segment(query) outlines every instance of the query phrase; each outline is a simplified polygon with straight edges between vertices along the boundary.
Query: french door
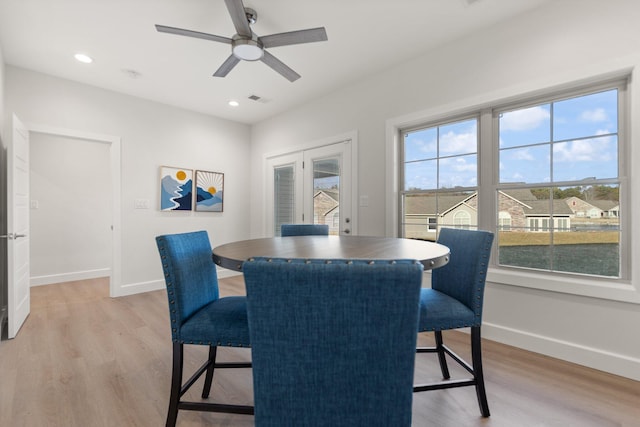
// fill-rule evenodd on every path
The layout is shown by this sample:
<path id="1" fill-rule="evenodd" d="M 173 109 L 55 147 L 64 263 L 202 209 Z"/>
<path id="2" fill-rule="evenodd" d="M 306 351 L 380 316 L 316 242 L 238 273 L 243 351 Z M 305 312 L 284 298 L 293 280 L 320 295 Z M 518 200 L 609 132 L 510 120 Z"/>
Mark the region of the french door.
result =
<path id="1" fill-rule="evenodd" d="M 352 142 L 351 139 L 302 151 L 267 158 L 267 198 L 266 202 L 267 218 L 266 228 L 267 234 L 279 236 L 281 223 L 304 223 L 327 224 L 332 235 L 354 234 L 352 201 L 353 187 Z"/>

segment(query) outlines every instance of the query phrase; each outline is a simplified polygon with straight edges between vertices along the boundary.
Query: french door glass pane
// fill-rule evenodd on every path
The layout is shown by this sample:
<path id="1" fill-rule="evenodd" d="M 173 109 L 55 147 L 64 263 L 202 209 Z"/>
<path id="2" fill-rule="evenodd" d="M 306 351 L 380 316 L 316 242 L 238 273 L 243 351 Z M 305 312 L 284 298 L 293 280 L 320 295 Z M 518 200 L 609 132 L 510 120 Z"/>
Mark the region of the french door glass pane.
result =
<path id="1" fill-rule="evenodd" d="M 281 232 L 280 229 L 281 224 L 294 222 L 295 208 L 294 165 L 288 165 L 274 169 L 274 217 L 275 235 L 279 236 Z"/>
<path id="2" fill-rule="evenodd" d="M 340 215 L 339 207 L 340 195 L 340 162 L 338 158 L 327 158 L 329 159 L 313 160 L 313 209 L 314 215 L 313 222 L 316 224 L 325 224 L 329 225 L 329 234 L 334 235 L 339 235 Z"/>

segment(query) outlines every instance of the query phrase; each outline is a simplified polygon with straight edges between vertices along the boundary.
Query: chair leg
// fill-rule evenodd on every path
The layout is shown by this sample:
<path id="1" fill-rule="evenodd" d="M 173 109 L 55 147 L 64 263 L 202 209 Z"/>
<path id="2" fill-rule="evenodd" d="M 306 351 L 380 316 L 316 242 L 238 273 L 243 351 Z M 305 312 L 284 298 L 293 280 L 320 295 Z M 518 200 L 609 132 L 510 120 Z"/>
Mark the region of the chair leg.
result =
<path id="1" fill-rule="evenodd" d="M 183 370 L 183 343 L 173 342 L 173 357 L 172 374 L 170 398 L 166 423 L 166 427 L 175 427 L 178 413 L 178 407 L 180 398 Z"/>
<path id="2" fill-rule="evenodd" d="M 202 398 L 208 398 L 210 393 L 215 366 L 215 363 L 217 351 L 217 346 L 210 346 L 209 349 L 208 367 L 206 372 L 204 385 L 202 393 Z"/>
<path id="3" fill-rule="evenodd" d="M 443 344 L 442 331 L 435 331 L 436 350 L 437 352 L 440 365 L 442 373 L 443 379 L 449 379 L 450 377 L 448 366 L 446 361 L 445 350 Z"/>
<path id="4" fill-rule="evenodd" d="M 487 399 L 484 381 L 482 362 L 481 345 L 481 326 L 471 327 L 471 344 L 472 360 L 477 397 L 481 413 L 483 417 L 489 417 L 490 415 Z"/>

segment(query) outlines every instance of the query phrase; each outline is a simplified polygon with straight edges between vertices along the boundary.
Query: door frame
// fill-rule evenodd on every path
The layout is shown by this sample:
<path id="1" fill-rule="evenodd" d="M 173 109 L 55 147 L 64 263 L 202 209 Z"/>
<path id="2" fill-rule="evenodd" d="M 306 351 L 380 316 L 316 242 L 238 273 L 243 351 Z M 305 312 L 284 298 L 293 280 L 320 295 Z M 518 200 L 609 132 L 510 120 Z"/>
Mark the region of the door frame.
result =
<path id="1" fill-rule="evenodd" d="M 82 131 L 36 124 L 26 124 L 29 132 L 75 139 L 108 144 L 110 145 L 109 153 L 110 159 L 112 203 L 112 253 L 110 277 L 110 297 L 115 297 L 120 296 L 120 290 L 122 281 L 121 274 L 121 254 L 122 250 L 121 213 L 121 138 L 117 136 L 98 134 Z"/>
<path id="2" fill-rule="evenodd" d="M 262 159 L 262 177 L 266 177 L 272 160 L 278 157 L 300 153 L 305 151 L 332 145 L 349 140 L 351 141 L 351 179 L 352 183 L 351 196 L 351 219 L 351 235 L 358 235 L 358 168 L 358 132 L 354 130 L 349 132 L 313 141 L 303 143 L 276 151 L 263 154 Z M 273 197 L 273 186 L 270 180 L 264 178 L 262 195 L 263 195 L 262 205 L 263 213 L 262 235 L 266 235 L 272 228 L 269 222 L 273 215 L 268 215 L 267 208 L 269 201 L 268 197 Z"/>

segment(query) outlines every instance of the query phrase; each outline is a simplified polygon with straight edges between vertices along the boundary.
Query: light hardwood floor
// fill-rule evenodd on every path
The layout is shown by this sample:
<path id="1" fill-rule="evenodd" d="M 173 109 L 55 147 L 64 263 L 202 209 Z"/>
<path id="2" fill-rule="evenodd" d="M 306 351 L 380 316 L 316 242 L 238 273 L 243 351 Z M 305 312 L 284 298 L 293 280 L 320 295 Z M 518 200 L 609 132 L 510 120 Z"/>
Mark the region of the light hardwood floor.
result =
<path id="1" fill-rule="evenodd" d="M 66 427 L 121 426 L 163 426 L 165 420 L 170 380 L 171 350 L 166 293 L 161 291 L 113 299 L 109 298 L 107 280 L 98 279 L 32 288 L 31 313 L 16 339 L 0 342 L 0 426 L 62 426 Z M 484 364 L 491 417 L 486 419 L 480 417 L 473 388 L 466 388 L 418 393 L 414 395 L 413 426 L 476 426 L 493 427 L 548 426 L 569 427 L 640 426 L 640 383 L 486 340 L 484 344 Z M 252 404 L 251 373 L 249 369 L 217 371 L 211 397 L 243 404 Z M 181 411 L 178 418 L 178 426 L 253 426 L 253 416 L 187 412 Z M 418 355 L 416 365 L 416 381 L 440 377 L 436 357 L 428 355 Z M 468 356 L 467 336 L 459 332 L 445 333 L 445 340 L 460 354 Z M 242 277 L 221 279 L 221 294 L 227 295 L 244 293 Z M 192 346 L 186 352 L 187 366 L 193 369 L 205 358 L 206 350 Z M 250 349 L 223 349 L 218 352 L 226 360 L 250 360 Z M 432 338 L 429 334 L 421 334 L 420 343 L 429 344 Z M 194 388 L 192 399 L 198 399 L 198 383 Z M 452 368 L 453 375 L 461 371 Z"/>

